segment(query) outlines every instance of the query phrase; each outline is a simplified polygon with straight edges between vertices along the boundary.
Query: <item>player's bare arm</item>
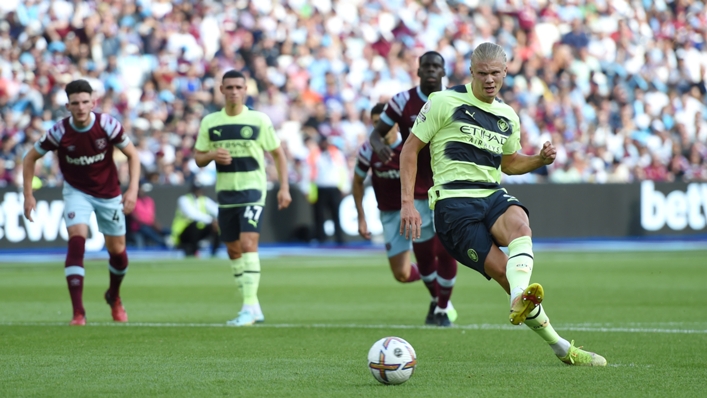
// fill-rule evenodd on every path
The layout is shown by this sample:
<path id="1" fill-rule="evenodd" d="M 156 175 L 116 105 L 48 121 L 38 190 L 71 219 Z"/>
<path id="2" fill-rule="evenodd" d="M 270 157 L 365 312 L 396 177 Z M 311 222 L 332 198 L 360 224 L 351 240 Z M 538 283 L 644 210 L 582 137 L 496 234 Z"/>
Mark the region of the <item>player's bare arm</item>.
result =
<path id="1" fill-rule="evenodd" d="M 32 210 L 34 210 L 36 206 L 36 200 L 34 197 L 32 187 L 32 183 L 34 176 L 34 170 L 36 161 L 42 157 L 43 155 L 38 152 L 33 146 L 23 159 L 23 182 L 24 204 L 24 215 L 30 222 L 34 222 L 31 215 Z"/>
<path id="2" fill-rule="evenodd" d="M 509 175 L 515 175 L 524 174 L 546 165 L 552 164 L 556 157 L 557 152 L 555 147 L 549 142 L 545 142 L 539 154 L 531 156 L 524 155 L 517 153 L 509 155 L 503 155 L 501 165 L 503 172 Z"/>
<path id="3" fill-rule="evenodd" d="M 393 154 L 393 150 L 386 144 L 385 137 L 391 132 L 394 127 L 379 119 L 375 126 L 373 131 L 370 136 L 369 140 L 372 148 L 379 158 L 385 163 L 389 162 L 392 158 Z"/>
<path id="4" fill-rule="evenodd" d="M 358 217 L 358 231 L 360 236 L 365 239 L 369 240 L 371 237 L 371 235 L 367 228 L 367 225 L 365 217 L 365 212 L 363 207 L 364 185 L 364 178 L 359 175 L 354 173 L 352 184 L 352 194 L 356 208 L 357 213 Z"/>
<path id="5" fill-rule="evenodd" d="M 418 153 L 426 144 L 413 134 L 410 134 L 403 147 L 400 157 L 401 204 L 401 211 L 400 215 L 401 219 L 400 234 L 405 236 L 406 238 L 419 239 L 421 234 L 421 227 L 422 221 L 419 213 L 414 206 L 414 190 L 417 168 Z"/>
<path id="6" fill-rule="evenodd" d="M 278 210 L 280 210 L 288 207 L 292 201 L 289 188 L 288 169 L 286 156 L 281 146 L 270 152 L 275 162 L 278 173 L 280 187 L 277 195 L 278 203 Z"/>
<path id="7" fill-rule="evenodd" d="M 126 156 L 128 160 L 128 164 L 130 179 L 128 188 L 123 195 L 121 203 L 123 204 L 123 213 L 127 215 L 133 211 L 135 207 L 139 185 L 140 171 L 141 166 L 138 154 L 136 148 L 130 141 L 124 148 L 120 149 Z"/>
<path id="8" fill-rule="evenodd" d="M 211 161 L 215 161 L 217 164 L 224 165 L 228 165 L 231 163 L 232 159 L 229 152 L 223 148 L 219 148 L 214 151 L 202 151 L 196 150 L 195 156 L 195 160 L 196 164 L 200 167 L 206 167 Z"/>

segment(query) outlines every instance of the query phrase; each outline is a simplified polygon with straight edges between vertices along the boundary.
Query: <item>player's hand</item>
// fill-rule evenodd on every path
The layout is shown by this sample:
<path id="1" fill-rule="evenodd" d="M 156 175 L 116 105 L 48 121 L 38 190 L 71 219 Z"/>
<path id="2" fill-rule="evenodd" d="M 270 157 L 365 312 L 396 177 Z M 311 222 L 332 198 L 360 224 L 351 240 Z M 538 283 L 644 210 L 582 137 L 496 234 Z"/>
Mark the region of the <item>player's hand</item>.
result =
<path id="1" fill-rule="evenodd" d="M 547 165 L 552 164 L 555 160 L 557 155 L 557 151 L 553 144 L 548 141 L 544 143 L 539 155 L 540 155 L 543 164 Z"/>
<path id="2" fill-rule="evenodd" d="M 368 230 L 367 225 L 365 218 L 359 218 L 358 223 L 358 232 L 361 237 L 367 240 L 371 240 L 371 234 Z"/>
<path id="3" fill-rule="evenodd" d="M 127 215 L 133 211 L 135 207 L 137 196 L 137 190 L 128 189 L 123 195 L 121 202 L 123 205 L 123 213 Z"/>
<path id="4" fill-rule="evenodd" d="M 31 222 L 33 222 L 33 219 L 31 215 L 31 212 L 35 209 L 36 205 L 36 200 L 33 195 L 29 194 L 31 195 L 26 195 L 24 199 L 24 216 Z"/>
<path id="5" fill-rule="evenodd" d="M 231 164 L 232 160 L 232 158 L 230 154 L 227 149 L 222 148 L 218 148 L 215 153 L 214 156 L 214 161 L 218 164 L 223 165 L 227 165 Z"/>
<path id="6" fill-rule="evenodd" d="M 392 159 L 393 155 L 393 151 L 389 146 L 384 143 L 382 138 L 380 142 L 376 140 L 371 140 L 371 144 L 372 148 L 379 158 L 383 163 L 388 163 Z"/>
<path id="7" fill-rule="evenodd" d="M 400 215 L 401 219 L 400 234 L 404 236 L 407 239 L 411 239 L 416 240 L 420 238 L 421 234 L 421 218 L 419 213 L 412 203 L 403 203 L 401 209 Z"/>
<path id="8" fill-rule="evenodd" d="M 287 189 L 281 189 L 279 190 L 277 195 L 278 203 L 278 210 L 280 210 L 288 207 L 290 204 L 292 200 L 290 193 L 289 188 Z"/>

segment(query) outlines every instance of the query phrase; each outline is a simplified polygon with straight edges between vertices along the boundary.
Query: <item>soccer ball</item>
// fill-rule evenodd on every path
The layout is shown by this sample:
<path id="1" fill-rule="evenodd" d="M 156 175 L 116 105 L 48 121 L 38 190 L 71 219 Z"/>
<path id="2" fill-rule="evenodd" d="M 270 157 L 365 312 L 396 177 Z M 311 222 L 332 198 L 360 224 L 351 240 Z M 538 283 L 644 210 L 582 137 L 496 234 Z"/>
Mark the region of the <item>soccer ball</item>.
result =
<path id="1" fill-rule="evenodd" d="M 368 356 L 368 366 L 374 378 L 384 384 L 401 384 L 411 378 L 417 363 L 415 350 L 408 342 L 401 338 L 397 337 L 386 337 L 375 342 L 369 351 Z"/>

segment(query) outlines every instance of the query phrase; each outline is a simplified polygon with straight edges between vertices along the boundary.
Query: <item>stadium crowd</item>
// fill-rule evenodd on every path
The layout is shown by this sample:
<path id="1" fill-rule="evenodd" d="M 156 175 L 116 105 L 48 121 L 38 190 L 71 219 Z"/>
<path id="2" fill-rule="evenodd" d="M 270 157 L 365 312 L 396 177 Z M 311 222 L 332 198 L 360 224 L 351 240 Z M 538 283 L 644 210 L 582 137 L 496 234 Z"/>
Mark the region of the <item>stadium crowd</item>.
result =
<path id="1" fill-rule="evenodd" d="M 502 96 L 521 116 L 524 152 L 536 154 L 541 143 L 550 139 L 559 149 L 556 163 L 536 173 L 504 179 L 508 182 L 617 183 L 648 179 L 658 181 L 707 181 L 707 109 L 705 80 L 707 73 L 707 10 L 702 2 L 686 0 L 568 0 L 559 2 L 540 0 L 419 0 L 291 0 L 281 1 L 91 0 L 2 0 L 0 8 L 0 186 L 21 185 L 21 156 L 60 118 L 66 116 L 64 86 L 73 79 L 86 78 L 97 92 L 97 111 L 110 113 L 120 119 L 138 149 L 146 183 L 159 184 L 214 183 L 215 168 L 198 169 L 193 159 L 193 147 L 201 118 L 224 104 L 218 89 L 220 74 L 232 67 L 249 75 L 249 106 L 270 116 L 287 150 L 293 183 L 303 183 L 309 150 L 316 147 L 320 134 L 341 149 L 352 166 L 357 149 L 372 128 L 367 114 L 372 106 L 416 84 L 417 56 L 434 49 L 446 57 L 447 87 L 468 82 L 469 56 L 475 46 L 488 40 L 504 46 L 508 55 L 508 75 Z M 55 157 L 45 156 L 35 171 L 46 187 L 62 184 Z M 127 182 L 127 163 L 116 155 L 122 180 Z M 270 181 L 276 181 L 276 171 L 269 169 Z"/>

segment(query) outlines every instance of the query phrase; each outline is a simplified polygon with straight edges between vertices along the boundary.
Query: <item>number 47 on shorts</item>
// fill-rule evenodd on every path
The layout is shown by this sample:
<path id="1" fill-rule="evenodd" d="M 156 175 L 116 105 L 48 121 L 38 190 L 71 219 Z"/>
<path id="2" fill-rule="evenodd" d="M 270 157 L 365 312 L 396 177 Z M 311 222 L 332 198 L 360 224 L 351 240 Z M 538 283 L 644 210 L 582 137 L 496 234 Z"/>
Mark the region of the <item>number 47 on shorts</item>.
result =
<path id="1" fill-rule="evenodd" d="M 263 208 L 262 206 L 247 206 L 244 213 L 244 218 L 246 218 L 249 224 L 256 228 L 259 220 L 259 218 L 262 212 Z"/>

